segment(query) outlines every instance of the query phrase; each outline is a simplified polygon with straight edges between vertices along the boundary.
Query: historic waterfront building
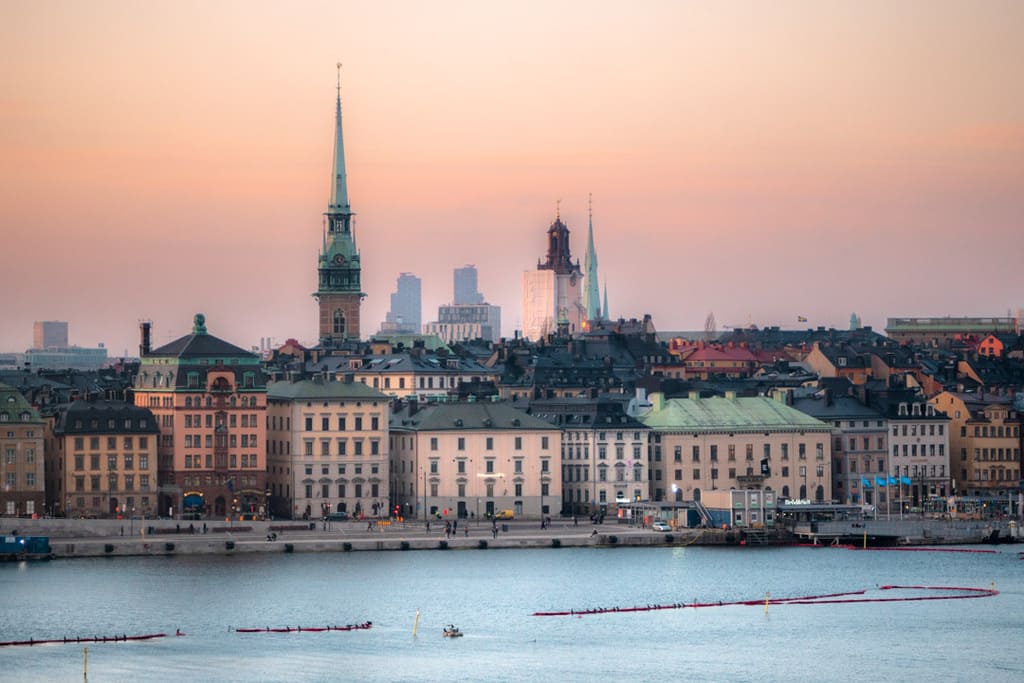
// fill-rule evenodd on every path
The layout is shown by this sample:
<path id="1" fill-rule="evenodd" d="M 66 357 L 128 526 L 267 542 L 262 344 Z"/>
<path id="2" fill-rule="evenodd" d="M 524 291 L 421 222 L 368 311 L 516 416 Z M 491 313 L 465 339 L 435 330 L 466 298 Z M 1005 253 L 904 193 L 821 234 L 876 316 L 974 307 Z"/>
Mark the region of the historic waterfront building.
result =
<path id="1" fill-rule="evenodd" d="M 386 516 L 389 505 L 388 419 L 389 415 L 388 397 L 359 382 L 333 381 L 317 376 L 312 380 L 274 382 L 268 386 L 268 435 L 267 440 L 268 478 L 272 515 L 300 519 L 318 518 L 333 512 L 346 512 L 354 516 Z"/>
<path id="2" fill-rule="evenodd" d="M 361 274 L 360 255 L 355 242 L 353 212 L 349 203 L 343 141 L 340 90 L 340 67 L 339 63 L 331 189 L 328 208 L 325 214 L 325 229 L 318 261 L 318 288 L 314 295 L 319 307 L 319 339 L 322 345 L 335 345 L 343 341 L 360 339 L 360 315 L 361 303 L 366 294 L 361 291 Z"/>
<path id="3" fill-rule="evenodd" d="M 141 362 L 134 386 L 135 405 L 150 409 L 159 423 L 158 459 L 160 514 L 184 515 L 194 518 L 237 516 L 262 517 L 266 500 L 266 385 L 258 356 L 209 334 L 202 314 L 196 314 L 192 333 L 156 349 L 150 350 L 150 323 L 142 323 Z"/>
<path id="4" fill-rule="evenodd" d="M 888 500 L 888 422 L 881 413 L 863 404 L 852 396 L 833 396 L 830 389 L 823 389 L 812 397 L 798 398 L 792 401 L 792 407 L 833 426 L 832 467 L 832 498 L 839 503 L 884 505 Z"/>
<path id="5" fill-rule="evenodd" d="M 482 519 L 504 510 L 511 510 L 516 518 L 525 516 L 536 519 L 560 510 L 562 504 L 561 477 L 560 430 L 548 423 L 533 417 L 505 402 L 478 401 L 458 404 L 437 404 L 420 408 L 415 401 L 393 413 L 390 426 L 392 487 L 392 498 L 405 516 L 422 519 L 426 516 L 454 519 Z"/>
<path id="6" fill-rule="evenodd" d="M 20 392 L 8 385 L 0 383 L 0 445 L 2 481 L 0 485 L 0 516 L 44 515 L 45 490 L 44 469 L 44 422 L 37 410 L 33 409 Z"/>
<path id="7" fill-rule="evenodd" d="M 944 392 L 931 399 L 930 404 L 950 417 L 949 431 L 950 457 L 955 494 L 977 499 L 978 504 L 1005 504 L 1010 494 L 1017 492 L 1021 479 L 1021 416 L 1014 406 L 1013 397 L 1004 394 L 986 393 Z"/>
<path id="8" fill-rule="evenodd" d="M 532 415 L 560 428 L 562 460 L 562 515 L 601 515 L 618 516 L 620 504 L 651 498 L 648 455 L 649 427 L 626 414 L 624 402 L 606 398 L 565 397 L 538 399 L 529 402 Z"/>
<path id="9" fill-rule="evenodd" d="M 653 485 L 653 500 L 700 500 L 702 492 L 708 490 L 740 488 L 772 489 L 779 497 L 826 502 L 831 501 L 831 426 L 786 405 L 783 401 L 762 397 L 737 397 L 730 392 L 723 397 L 675 399 L 665 400 L 661 393 L 650 394 L 651 409 L 637 417 L 651 429 Z"/>
<path id="10" fill-rule="evenodd" d="M 157 500 L 159 431 L 156 418 L 149 409 L 120 402 L 100 400 L 82 400 L 60 407 L 54 417 L 52 432 L 47 438 L 47 498 L 52 509 L 70 517 L 154 516 L 160 513 Z"/>
<path id="11" fill-rule="evenodd" d="M 581 333 L 585 312 L 582 296 L 582 274 L 578 262 L 572 261 L 569 243 L 569 230 L 557 214 L 556 219 L 547 230 L 548 244 L 546 259 L 538 262 L 536 270 L 524 272 L 522 293 L 523 337 L 535 341 L 544 339 L 550 334 L 569 336 Z"/>

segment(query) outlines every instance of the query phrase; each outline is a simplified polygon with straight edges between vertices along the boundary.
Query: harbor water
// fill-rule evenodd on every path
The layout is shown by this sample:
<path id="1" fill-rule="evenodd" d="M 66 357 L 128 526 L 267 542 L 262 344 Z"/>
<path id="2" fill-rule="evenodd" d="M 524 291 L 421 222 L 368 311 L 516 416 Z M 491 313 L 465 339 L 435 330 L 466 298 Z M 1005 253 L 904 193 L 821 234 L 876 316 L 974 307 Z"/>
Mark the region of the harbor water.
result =
<path id="1" fill-rule="evenodd" d="M 913 552 L 810 548 L 599 548 L 103 558 L 0 564 L 0 641 L 168 633 L 168 638 L 140 642 L 88 644 L 88 681 L 502 681 L 601 680 L 814 681 L 845 680 L 1024 681 L 1024 561 L 1018 560 L 1018 546 L 997 546 L 994 552 Z M 0 647 L 0 681 L 83 680 L 83 644 Z M 973 599 L 763 605 L 765 594 L 781 598 L 867 590 L 859 599 L 960 595 L 957 591 L 879 590 L 890 585 L 996 588 L 998 595 Z M 373 621 L 370 630 L 287 633 L 237 633 L 234 628 L 316 627 Z M 548 617 L 533 616 L 533 612 L 658 605 L 687 605 L 671 609 Z M 463 630 L 464 638 L 442 638 L 442 628 L 451 622 Z M 716 604 L 758 599 L 758 605 Z"/>

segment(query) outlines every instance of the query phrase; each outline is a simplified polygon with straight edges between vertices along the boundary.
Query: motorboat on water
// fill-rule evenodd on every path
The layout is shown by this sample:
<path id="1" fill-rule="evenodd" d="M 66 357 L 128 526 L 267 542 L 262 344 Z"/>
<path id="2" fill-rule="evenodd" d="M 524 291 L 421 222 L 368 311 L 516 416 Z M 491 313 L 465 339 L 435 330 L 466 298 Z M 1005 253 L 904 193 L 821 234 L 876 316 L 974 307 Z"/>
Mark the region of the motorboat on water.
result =
<path id="1" fill-rule="evenodd" d="M 450 638 L 454 638 L 463 637 L 464 634 L 455 626 L 450 624 L 444 628 L 443 633 L 443 637 Z"/>

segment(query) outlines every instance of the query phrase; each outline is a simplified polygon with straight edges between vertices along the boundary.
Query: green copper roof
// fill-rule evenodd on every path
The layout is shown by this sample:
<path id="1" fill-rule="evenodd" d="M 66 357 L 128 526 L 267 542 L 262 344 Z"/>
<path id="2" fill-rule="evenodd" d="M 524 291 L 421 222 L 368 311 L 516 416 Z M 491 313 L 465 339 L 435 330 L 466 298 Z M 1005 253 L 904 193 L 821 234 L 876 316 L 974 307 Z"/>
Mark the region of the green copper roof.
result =
<path id="1" fill-rule="evenodd" d="M 42 419 L 38 411 L 32 407 L 20 392 L 13 387 L 6 384 L 0 383 L 0 415 L 2 415 L 2 421 L 12 423 L 41 423 Z"/>
<path id="2" fill-rule="evenodd" d="M 720 398 L 713 397 L 694 399 L 668 399 L 661 410 L 653 410 L 639 420 L 655 431 L 717 431 L 740 432 L 777 431 L 830 431 L 830 425 L 772 399 L 762 397 Z"/>

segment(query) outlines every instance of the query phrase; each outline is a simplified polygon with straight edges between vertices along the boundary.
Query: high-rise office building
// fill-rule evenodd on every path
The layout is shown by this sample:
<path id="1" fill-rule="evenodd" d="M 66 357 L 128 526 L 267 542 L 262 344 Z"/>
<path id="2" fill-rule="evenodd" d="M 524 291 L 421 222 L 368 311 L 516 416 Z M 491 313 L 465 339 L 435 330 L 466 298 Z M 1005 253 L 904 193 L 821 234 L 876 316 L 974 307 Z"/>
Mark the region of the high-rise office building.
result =
<path id="1" fill-rule="evenodd" d="M 64 321 L 36 321 L 33 327 L 33 349 L 68 348 L 68 323 Z"/>
<path id="2" fill-rule="evenodd" d="M 454 269 L 453 273 L 454 295 L 453 303 L 456 305 L 467 304 L 479 304 L 484 302 L 484 297 L 478 290 L 478 275 L 475 266 L 471 265 L 467 265 L 463 267 Z"/>
<path id="3" fill-rule="evenodd" d="M 401 273 L 397 281 L 396 291 L 390 297 L 391 306 L 380 332 L 389 333 L 419 334 L 421 330 L 421 279 L 411 273 Z"/>

